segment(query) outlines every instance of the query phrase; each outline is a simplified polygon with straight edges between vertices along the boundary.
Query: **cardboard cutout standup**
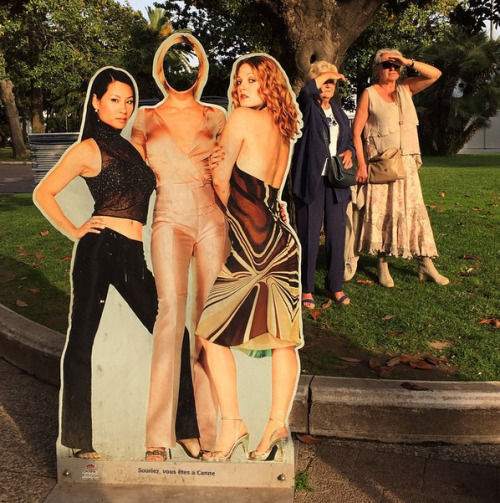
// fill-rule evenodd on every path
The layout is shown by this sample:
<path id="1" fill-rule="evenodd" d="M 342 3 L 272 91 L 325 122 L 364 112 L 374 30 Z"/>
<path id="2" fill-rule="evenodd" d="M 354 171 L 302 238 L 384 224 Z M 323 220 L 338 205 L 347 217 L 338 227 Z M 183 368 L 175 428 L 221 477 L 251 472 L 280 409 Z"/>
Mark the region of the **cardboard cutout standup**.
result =
<path id="1" fill-rule="evenodd" d="M 203 342 L 221 410 L 221 426 L 215 449 L 202 457 L 208 461 L 228 461 L 240 444 L 248 454 L 249 429 L 240 412 L 237 384 L 237 370 L 231 347 L 239 349 L 254 357 L 272 355 L 272 399 L 260 442 L 248 456 L 251 461 L 283 461 L 289 437 L 287 422 L 299 374 L 297 348 L 302 345 L 299 264 L 299 245 L 293 230 L 281 218 L 280 197 L 290 163 L 291 145 L 300 132 L 299 111 L 285 73 L 276 60 L 265 54 L 253 54 L 238 59 L 233 67 L 229 96 L 233 108 L 220 140 L 224 155 L 213 171 L 213 182 L 217 195 L 225 206 L 230 226 L 231 252 L 211 291 L 196 332 Z M 259 400 L 252 406 L 257 410 L 263 406 Z M 253 385 L 248 382 L 243 393 Z"/>
<path id="2" fill-rule="evenodd" d="M 189 484 L 184 467 L 188 457 L 209 461 L 244 460 L 238 445 L 251 450 L 248 471 L 256 461 L 293 461 L 287 422 L 299 375 L 297 349 L 302 343 L 298 239 L 281 216 L 280 196 L 289 166 L 291 146 L 300 129 L 299 113 L 287 77 L 277 62 L 263 53 L 240 58 L 233 67 L 229 97 L 234 109 L 226 126 L 224 110 L 198 101 L 209 70 L 205 54 L 197 39 L 186 33 L 176 33 L 159 47 L 152 70 L 166 96 L 158 106 L 139 110 L 134 123 L 132 144 L 120 135 L 138 102 L 135 83 L 128 73 L 110 66 L 99 70 L 89 85 L 80 139 L 38 185 L 33 198 L 40 209 L 59 230 L 76 241 L 72 267 L 72 299 L 70 325 L 62 361 L 61 432 L 62 455 L 96 459 L 102 453 L 105 460 L 84 466 L 73 480 L 98 477 L 107 482 Z M 163 62 L 166 52 L 180 43 L 193 47 L 199 62 L 198 79 L 186 90 L 176 90 L 167 81 Z M 189 472 L 195 484 L 234 484 L 231 472 L 193 469 Z M 154 278 L 148 268 L 148 243 L 142 243 L 150 196 L 156 190 L 151 249 Z M 144 469 L 144 445 L 148 461 L 165 461 L 178 441 L 182 447 L 173 452 L 173 470 Z M 265 485 L 275 483 L 279 469 L 262 477 Z M 78 184 L 70 203 L 62 202 L 62 194 Z M 113 461 L 136 460 L 111 473 Z M 210 157 L 218 142 L 223 148 L 210 163 Z M 78 216 L 73 215 L 76 202 L 82 202 Z M 227 238 L 226 214 L 229 220 L 231 244 Z M 74 460 L 59 467 L 72 466 L 86 461 Z M 247 486 L 245 476 L 235 484 Z"/>
<path id="3" fill-rule="evenodd" d="M 74 249 L 72 267 L 72 297 L 69 330 L 61 366 L 62 381 L 60 427 L 60 441 L 62 445 L 71 448 L 75 457 L 96 459 L 101 455 L 94 447 L 92 404 L 93 386 L 92 351 L 111 285 L 117 290 L 147 330 L 152 332 L 157 312 L 157 297 L 154 279 L 145 261 L 142 239 L 143 226 L 146 222 L 150 197 L 155 188 L 155 177 L 138 152 L 120 133 L 133 113 L 137 98 L 137 88 L 134 80 L 126 71 L 112 67 L 105 67 L 97 72 L 89 84 L 79 142 L 72 146 L 35 189 L 34 200 L 38 207 L 57 229 L 77 242 Z M 56 197 L 79 176 L 84 179 L 95 202 L 93 213 L 82 221 L 80 215 L 71 220 Z"/>
<path id="4" fill-rule="evenodd" d="M 227 255 L 228 247 L 226 218 L 217 200 L 212 184 L 209 159 L 225 124 L 225 113 L 222 108 L 202 103 L 198 100 L 207 78 L 208 62 L 203 48 L 197 39 L 188 33 L 177 32 L 166 39 L 157 50 L 153 65 L 153 75 L 165 98 L 158 105 L 139 109 L 132 132 L 132 142 L 143 155 L 158 180 L 153 218 L 151 250 L 153 269 L 158 290 L 159 304 L 158 318 L 154 330 L 150 385 L 146 424 L 146 460 L 151 461 L 162 461 L 169 458 L 169 450 L 179 443 L 190 458 L 200 458 L 201 449 L 208 450 L 213 448 L 216 433 L 217 405 L 207 373 L 206 359 L 201 350 L 201 341 L 190 340 L 184 326 L 193 334 L 209 292 Z M 176 89 L 169 79 L 173 71 L 165 62 L 170 51 L 175 51 L 181 44 L 194 51 L 194 59 L 198 59 L 198 75 L 186 90 Z M 196 403 L 187 395 L 187 386 L 182 377 L 181 348 L 194 346 L 193 359 L 194 394 Z"/>

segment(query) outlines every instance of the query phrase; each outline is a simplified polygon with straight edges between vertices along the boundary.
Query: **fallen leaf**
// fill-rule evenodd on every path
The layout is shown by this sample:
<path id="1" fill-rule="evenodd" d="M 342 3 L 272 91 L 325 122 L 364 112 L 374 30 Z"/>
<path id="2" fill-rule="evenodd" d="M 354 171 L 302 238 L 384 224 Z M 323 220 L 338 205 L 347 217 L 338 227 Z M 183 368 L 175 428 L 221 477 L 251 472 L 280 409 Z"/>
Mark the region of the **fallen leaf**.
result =
<path id="1" fill-rule="evenodd" d="M 402 387 L 409 390 L 420 391 L 434 391 L 428 388 L 424 387 L 423 387 L 419 385 L 412 382 L 404 382 L 402 383 L 401 384 L 401 388 Z"/>
<path id="2" fill-rule="evenodd" d="M 489 215 L 494 215 L 494 211 L 493 213 L 491 210 L 486 213 Z"/>
<path id="3" fill-rule="evenodd" d="M 381 378 L 386 378 L 391 376 L 394 370 L 394 368 L 384 367 L 382 367 L 378 369 L 378 376 Z"/>
<path id="4" fill-rule="evenodd" d="M 371 358 L 370 360 L 369 358 L 368 364 L 371 369 L 376 369 L 380 367 L 381 367 L 381 363 L 377 360 L 375 358 Z"/>
<path id="5" fill-rule="evenodd" d="M 473 207 L 472 210 L 475 211 L 482 211 L 482 208 L 475 206 L 477 207 Z"/>
<path id="6" fill-rule="evenodd" d="M 49 233 L 49 230 L 42 230 L 41 232 L 40 230 L 40 235 L 41 237 L 45 237 L 49 235 L 50 231 Z"/>
<path id="7" fill-rule="evenodd" d="M 406 363 L 414 359 L 415 357 L 416 356 L 411 354 L 407 354 L 400 357 L 401 361 L 401 362 Z"/>
<path id="8" fill-rule="evenodd" d="M 40 289 L 38 288 L 31 288 L 29 289 L 30 293 L 31 293 L 35 294 L 40 292 Z"/>
<path id="9" fill-rule="evenodd" d="M 361 362 L 361 360 L 356 358 L 349 357 L 345 357 L 339 356 L 338 358 L 343 361 L 344 361 L 352 363 L 357 363 Z"/>
<path id="10" fill-rule="evenodd" d="M 33 255 L 35 256 L 34 257 L 38 259 L 41 259 L 46 257 L 43 254 L 37 253 Z"/>
<path id="11" fill-rule="evenodd" d="M 333 299 L 329 299 L 321 305 L 322 310 L 323 309 L 326 309 L 330 307 L 331 306 L 333 301 L 331 300 Z"/>
<path id="12" fill-rule="evenodd" d="M 439 360 L 433 357 L 429 356 L 425 358 L 425 362 L 426 361 L 432 365 L 437 366 L 439 365 Z"/>
<path id="13" fill-rule="evenodd" d="M 389 367 L 393 367 L 401 362 L 401 357 L 396 357 L 391 359 L 385 364 Z"/>
<path id="14" fill-rule="evenodd" d="M 304 434 L 297 434 L 297 439 L 301 442 L 308 445 L 316 445 L 321 443 L 325 440 L 312 436 L 314 435 Z"/>
<path id="15" fill-rule="evenodd" d="M 382 320 L 390 320 L 396 317 L 395 316 L 395 315 L 387 315 L 383 317 Z"/>
<path id="16" fill-rule="evenodd" d="M 28 307 L 28 305 L 25 301 L 18 299 L 17 299 L 15 303 L 18 307 Z"/>
<path id="17" fill-rule="evenodd" d="M 435 349 L 442 350 L 447 348 L 451 346 L 452 345 L 450 342 L 446 341 L 431 341 L 428 345 Z"/>
<path id="18" fill-rule="evenodd" d="M 445 197 L 446 195 L 444 191 L 441 191 L 439 195 L 441 196 L 439 197 Z"/>
<path id="19" fill-rule="evenodd" d="M 312 318 L 312 319 L 316 321 L 321 315 L 321 311 L 316 309 L 316 310 L 311 311 L 310 314 Z"/>
<path id="20" fill-rule="evenodd" d="M 415 368 L 413 369 L 428 370 L 433 370 L 434 366 L 423 360 L 418 360 L 414 361 L 410 361 L 409 363 L 410 367 Z"/>
<path id="21" fill-rule="evenodd" d="M 374 281 L 372 280 L 357 280 L 357 283 L 360 284 L 365 284 L 370 285 L 374 283 Z"/>
<path id="22" fill-rule="evenodd" d="M 470 254 L 465 254 L 460 258 L 471 260 L 475 260 L 479 259 L 479 257 L 478 255 Z"/>
<path id="23" fill-rule="evenodd" d="M 500 320 L 495 318 L 487 318 L 489 319 L 484 319 L 479 322 L 479 324 L 490 324 L 494 326 L 494 328 L 500 328 Z"/>
<path id="24" fill-rule="evenodd" d="M 64 261 L 71 260 L 72 256 L 70 253 L 69 255 L 67 255 L 61 258 L 60 260 L 61 262 Z"/>
<path id="25" fill-rule="evenodd" d="M 389 331 L 388 330 L 387 335 L 394 337 L 398 337 L 404 335 L 404 332 L 402 331 Z"/>
<path id="26" fill-rule="evenodd" d="M 438 206 L 434 204 L 432 205 L 428 205 L 428 207 L 434 209 L 438 207 Z"/>

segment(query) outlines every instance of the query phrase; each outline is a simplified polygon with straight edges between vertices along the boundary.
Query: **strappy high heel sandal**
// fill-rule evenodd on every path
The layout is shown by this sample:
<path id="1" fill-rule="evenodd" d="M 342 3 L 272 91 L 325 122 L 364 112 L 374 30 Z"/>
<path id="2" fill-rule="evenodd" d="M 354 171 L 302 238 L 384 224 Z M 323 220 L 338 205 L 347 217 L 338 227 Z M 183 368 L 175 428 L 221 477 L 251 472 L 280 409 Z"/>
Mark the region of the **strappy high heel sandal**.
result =
<path id="1" fill-rule="evenodd" d="M 165 461 L 171 459 L 171 453 L 170 449 L 160 448 L 151 448 L 146 451 L 145 456 L 145 460 L 149 462 L 160 462 Z"/>
<path id="2" fill-rule="evenodd" d="M 245 456 L 248 460 L 248 448 L 249 436 L 248 431 L 242 435 L 240 435 L 241 428 L 244 423 L 241 417 L 222 417 L 221 420 L 228 420 L 241 421 L 236 435 L 236 439 L 229 451 L 225 453 L 221 451 L 210 451 L 206 456 L 205 453 L 201 459 L 205 461 L 212 462 L 229 461 L 233 453 L 237 447 L 241 444 L 244 451 Z"/>
<path id="3" fill-rule="evenodd" d="M 278 426 L 272 433 L 269 438 L 270 442 L 270 446 L 266 451 L 260 452 L 257 450 L 251 452 L 249 458 L 250 460 L 259 461 L 277 461 L 282 462 L 284 458 L 284 450 L 289 438 L 287 430 L 286 436 L 275 437 L 279 430 L 285 427 L 285 423 L 271 418 L 268 420 L 277 424 Z"/>

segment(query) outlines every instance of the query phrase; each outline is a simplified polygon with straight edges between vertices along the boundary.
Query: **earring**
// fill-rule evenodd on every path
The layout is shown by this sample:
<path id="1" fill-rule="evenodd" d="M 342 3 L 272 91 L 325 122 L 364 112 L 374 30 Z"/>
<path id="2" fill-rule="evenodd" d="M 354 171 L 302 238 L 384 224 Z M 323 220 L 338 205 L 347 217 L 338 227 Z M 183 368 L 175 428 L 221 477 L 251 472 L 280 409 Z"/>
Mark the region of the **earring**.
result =
<path id="1" fill-rule="evenodd" d="M 98 108 L 94 108 L 95 113 L 98 113 L 99 109 L 98 111 Z"/>

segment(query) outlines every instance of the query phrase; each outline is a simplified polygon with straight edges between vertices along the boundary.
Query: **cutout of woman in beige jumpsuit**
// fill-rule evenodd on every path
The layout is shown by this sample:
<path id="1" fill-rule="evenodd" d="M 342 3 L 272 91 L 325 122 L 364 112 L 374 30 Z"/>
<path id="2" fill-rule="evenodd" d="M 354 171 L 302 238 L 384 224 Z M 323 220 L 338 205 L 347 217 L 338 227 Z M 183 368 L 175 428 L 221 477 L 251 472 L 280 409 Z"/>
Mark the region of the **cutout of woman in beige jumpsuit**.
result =
<path id="1" fill-rule="evenodd" d="M 156 53 L 153 66 L 154 77 L 166 98 L 153 108 L 141 108 L 137 114 L 132 134 L 132 141 L 142 154 L 157 177 L 157 194 L 153 216 L 151 249 L 153 269 L 158 290 L 159 310 L 153 334 L 153 348 L 146 430 L 146 446 L 161 452 L 176 445 L 175 422 L 178 399 L 182 400 L 182 387 L 179 395 L 179 382 L 182 344 L 185 325 L 193 334 L 211 288 L 229 251 L 226 219 L 213 190 L 209 157 L 225 124 L 225 113 L 221 108 L 204 104 L 198 101 L 208 74 L 208 62 L 204 51 L 198 40 L 188 33 L 175 33 L 162 43 Z M 195 340 L 193 375 L 198 423 L 200 434 L 200 445 L 183 443 L 195 458 L 201 448 L 210 449 L 215 441 L 216 430 L 217 404 L 213 397 L 200 342 Z M 163 68 L 165 54 L 174 44 L 185 43 L 193 49 L 199 61 L 198 79 L 187 91 L 176 91 L 167 81 Z M 195 284 L 187 278 L 191 265 Z"/>

